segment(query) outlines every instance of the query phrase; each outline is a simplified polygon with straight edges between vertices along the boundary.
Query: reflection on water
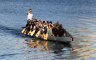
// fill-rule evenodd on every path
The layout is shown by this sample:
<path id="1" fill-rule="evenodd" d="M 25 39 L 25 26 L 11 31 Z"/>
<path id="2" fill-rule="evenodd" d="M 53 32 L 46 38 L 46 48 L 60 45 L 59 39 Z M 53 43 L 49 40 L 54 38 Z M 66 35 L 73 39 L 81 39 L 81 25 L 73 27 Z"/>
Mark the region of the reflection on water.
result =
<path id="1" fill-rule="evenodd" d="M 46 57 L 46 59 L 59 59 L 62 60 L 62 59 L 71 59 L 69 57 L 71 53 L 71 48 L 70 47 L 72 46 L 69 43 L 53 42 L 53 41 L 42 41 L 42 40 L 33 40 L 33 39 L 30 39 L 30 40 L 25 40 L 26 44 L 29 46 L 29 48 L 31 48 L 32 50 L 31 53 L 35 52 L 36 53 L 37 52 L 37 54 L 34 54 L 38 56 L 35 59 L 37 59 L 38 60 L 38 57 L 40 60 L 43 60 L 39 58 L 42 56 L 42 57 Z M 31 58 L 31 59 L 34 59 L 34 58 Z M 45 51 L 45 54 L 44 54 Z M 35 50 L 34 50 L 35 49 Z M 41 53 L 40 52 L 41 52 Z M 43 56 L 42 55 L 43 55 Z M 44 59 L 44 58 L 43 59 Z"/>
<path id="2" fill-rule="evenodd" d="M 37 48 L 41 50 L 42 51 L 57 51 L 61 50 L 65 47 L 69 47 L 70 49 L 71 45 L 70 44 L 65 42 L 66 43 L 62 42 L 63 43 L 59 42 L 48 41 L 44 41 L 37 39 L 39 40 L 35 40 L 29 39 L 31 40 L 25 40 L 29 47 L 32 48 Z"/>

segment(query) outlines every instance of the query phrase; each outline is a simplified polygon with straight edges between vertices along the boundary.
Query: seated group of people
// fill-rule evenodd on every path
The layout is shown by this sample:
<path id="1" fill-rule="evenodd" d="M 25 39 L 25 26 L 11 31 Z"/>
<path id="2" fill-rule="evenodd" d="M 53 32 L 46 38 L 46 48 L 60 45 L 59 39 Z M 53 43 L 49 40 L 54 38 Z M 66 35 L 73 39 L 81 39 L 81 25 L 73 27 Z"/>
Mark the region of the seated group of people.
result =
<path id="1" fill-rule="evenodd" d="M 34 19 L 32 20 L 28 20 L 26 26 L 26 33 L 24 34 L 27 34 L 31 31 L 35 30 L 35 34 L 36 33 L 39 31 L 41 31 L 41 34 L 46 34 L 50 28 L 52 30 L 52 34 L 55 36 L 60 36 L 60 37 L 64 35 L 64 30 L 61 24 L 55 23 L 56 24 L 52 24 L 52 21 L 46 21 Z"/>
<path id="2" fill-rule="evenodd" d="M 36 19 L 32 19 L 34 20 L 28 20 L 26 25 L 27 33 L 31 30 L 32 32 L 34 29 L 36 34 L 40 29 L 41 31 L 42 35 L 43 33 L 46 34 L 47 33 L 47 29 L 51 27 L 52 27 L 52 21 L 43 21 L 39 20 L 39 21 Z"/>

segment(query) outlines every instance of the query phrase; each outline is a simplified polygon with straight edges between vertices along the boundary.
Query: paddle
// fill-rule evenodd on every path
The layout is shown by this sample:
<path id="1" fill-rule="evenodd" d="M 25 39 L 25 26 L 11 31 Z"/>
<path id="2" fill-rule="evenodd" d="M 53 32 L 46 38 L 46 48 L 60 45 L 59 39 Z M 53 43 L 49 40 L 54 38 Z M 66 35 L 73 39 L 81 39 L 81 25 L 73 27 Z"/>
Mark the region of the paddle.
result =
<path id="1" fill-rule="evenodd" d="M 23 28 L 21 32 L 22 34 L 26 34 L 26 28 Z"/>
<path id="2" fill-rule="evenodd" d="M 40 29 L 36 34 L 35 36 L 38 38 L 41 32 Z"/>
<path id="3" fill-rule="evenodd" d="M 33 35 L 35 32 L 35 30 L 34 30 L 30 32 L 30 36 L 34 36 Z"/>
<path id="4" fill-rule="evenodd" d="M 45 40 L 49 39 L 48 38 L 48 33 L 44 34 L 43 33 L 42 38 Z"/>

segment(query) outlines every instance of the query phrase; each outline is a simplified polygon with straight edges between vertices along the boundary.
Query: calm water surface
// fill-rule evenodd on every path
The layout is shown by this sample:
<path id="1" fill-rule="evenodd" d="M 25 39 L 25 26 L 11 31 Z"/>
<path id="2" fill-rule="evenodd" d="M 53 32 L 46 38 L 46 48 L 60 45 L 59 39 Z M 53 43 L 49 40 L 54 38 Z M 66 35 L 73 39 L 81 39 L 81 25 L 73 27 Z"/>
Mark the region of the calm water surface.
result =
<path id="1" fill-rule="evenodd" d="M 96 60 L 96 24 L 96 0 L 60 0 L 41 0 L 43 1 L 37 0 L 0 0 L 0 60 Z M 63 43 L 48 41 L 35 40 L 34 38 L 24 37 L 22 37 L 20 31 L 21 31 L 21 27 L 25 26 L 26 22 L 26 16 L 27 10 L 30 8 L 34 9 L 33 10 L 34 18 L 52 21 L 54 22 L 58 21 L 62 24 L 64 28 L 72 34 L 74 38 L 74 42 L 72 42 L 72 45 L 66 44 L 68 43 Z"/>

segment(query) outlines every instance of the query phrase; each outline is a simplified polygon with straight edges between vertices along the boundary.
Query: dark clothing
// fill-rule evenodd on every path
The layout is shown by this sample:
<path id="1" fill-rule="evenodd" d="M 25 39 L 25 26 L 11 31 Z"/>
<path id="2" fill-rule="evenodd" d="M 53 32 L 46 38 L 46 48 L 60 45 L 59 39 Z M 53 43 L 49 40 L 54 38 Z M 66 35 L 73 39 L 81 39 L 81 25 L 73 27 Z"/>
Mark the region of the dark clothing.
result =
<path id="1" fill-rule="evenodd" d="M 55 36 L 59 35 L 58 34 L 58 30 L 54 27 L 52 30 L 52 32 L 54 35 Z"/>
<path id="2" fill-rule="evenodd" d="M 52 32 L 54 35 L 55 36 L 59 36 L 60 37 L 64 35 L 64 29 L 62 28 L 58 28 L 54 27 L 52 30 Z"/>
<path id="3" fill-rule="evenodd" d="M 48 33 L 47 32 L 47 27 L 44 27 L 44 34 Z"/>
<path id="4" fill-rule="evenodd" d="M 64 29 L 59 29 L 58 33 L 59 37 L 63 36 L 64 34 Z"/>

